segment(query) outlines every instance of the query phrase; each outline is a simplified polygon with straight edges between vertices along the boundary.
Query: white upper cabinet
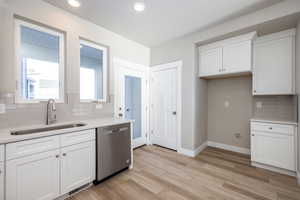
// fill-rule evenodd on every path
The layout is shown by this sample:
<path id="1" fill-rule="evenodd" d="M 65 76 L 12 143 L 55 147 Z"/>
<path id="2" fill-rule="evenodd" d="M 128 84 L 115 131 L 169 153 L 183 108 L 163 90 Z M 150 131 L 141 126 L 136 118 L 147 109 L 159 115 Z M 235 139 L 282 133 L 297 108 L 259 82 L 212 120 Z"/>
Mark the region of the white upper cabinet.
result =
<path id="1" fill-rule="evenodd" d="M 291 95 L 295 94 L 295 36 L 296 32 L 295 29 L 285 31 L 265 36 L 258 38 L 254 46 L 255 53 L 254 54 L 254 60 L 253 83 L 253 95 Z"/>
<path id="2" fill-rule="evenodd" d="M 214 77 L 227 76 L 239 74 L 248 74 L 252 72 L 253 40 L 256 36 L 256 32 L 252 32 L 247 34 L 225 40 L 199 47 L 199 76 L 203 78 L 209 78 Z"/>
<path id="3" fill-rule="evenodd" d="M 210 75 L 219 73 L 222 68 L 222 59 L 223 55 L 222 54 L 223 52 L 221 47 L 217 48 L 211 49 L 204 51 L 200 52 L 200 67 L 201 65 L 200 71 L 200 75 L 207 76 L 205 75 L 209 76 Z"/>
<path id="4" fill-rule="evenodd" d="M 245 41 L 228 45 L 223 48 L 223 71 L 227 73 L 246 72 L 250 72 L 252 69 L 252 41 L 250 40 L 246 40 L 248 41 Z"/>

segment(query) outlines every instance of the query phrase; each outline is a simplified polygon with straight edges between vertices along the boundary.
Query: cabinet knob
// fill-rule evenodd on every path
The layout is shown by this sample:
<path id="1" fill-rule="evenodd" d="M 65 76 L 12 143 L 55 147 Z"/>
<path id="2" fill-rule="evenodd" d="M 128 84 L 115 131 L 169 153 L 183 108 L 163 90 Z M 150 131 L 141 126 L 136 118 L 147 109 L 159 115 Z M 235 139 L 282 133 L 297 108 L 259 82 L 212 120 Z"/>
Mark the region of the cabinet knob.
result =
<path id="1" fill-rule="evenodd" d="M 256 93 L 256 90 L 254 90 L 254 93 Z"/>
<path id="2" fill-rule="evenodd" d="M 57 158 L 59 158 L 59 155 L 54 156 Z"/>
<path id="3" fill-rule="evenodd" d="M 65 156 L 68 154 L 64 153 L 61 155 Z"/>
<path id="4" fill-rule="evenodd" d="M 270 127 L 268 128 L 271 130 L 274 128 Z"/>
<path id="5" fill-rule="evenodd" d="M 255 136 L 253 133 L 252 136 Z"/>

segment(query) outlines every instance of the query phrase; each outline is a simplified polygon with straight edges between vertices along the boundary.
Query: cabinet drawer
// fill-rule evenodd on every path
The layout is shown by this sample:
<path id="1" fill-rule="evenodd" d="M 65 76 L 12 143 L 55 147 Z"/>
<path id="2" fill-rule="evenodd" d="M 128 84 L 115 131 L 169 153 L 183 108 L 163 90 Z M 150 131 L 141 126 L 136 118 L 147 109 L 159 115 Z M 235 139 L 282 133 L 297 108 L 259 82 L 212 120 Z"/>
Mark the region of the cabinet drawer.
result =
<path id="1" fill-rule="evenodd" d="M 95 129 L 91 129 L 89 130 L 85 130 L 71 133 L 62 135 L 60 136 L 61 138 L 61 145 L 62 147 L 69 146 L 75 144 L 76 144 L 93 140 L 95 140 Z"/>
<path id="2" fill-rule="evenodd" d="M 59 136 L 50 136 L 52 137 L 47 137 L 36 139 L 29 140 L 13 143 L 7 144 L 6 147 L 6 160 L 14 159 L 20 157 L 22 157 L 30 155 L 47 151 L 59 148 Z"/>
<path id="3" fill-rule="evenodd" d="M 4 160 L 4 145 L 0 145 L 0 162 L 3 162 Z"/>
<path id="4" fill-rule="evenodd" d="M 292 125 L 274 124 L 270 123 L 266 123 L 252 122 L 251 125 L 251 130 L 253 131 L 257 131 L 268 132 L 284 134 L 289 135 L 294 135 L 294 126 Z"/>

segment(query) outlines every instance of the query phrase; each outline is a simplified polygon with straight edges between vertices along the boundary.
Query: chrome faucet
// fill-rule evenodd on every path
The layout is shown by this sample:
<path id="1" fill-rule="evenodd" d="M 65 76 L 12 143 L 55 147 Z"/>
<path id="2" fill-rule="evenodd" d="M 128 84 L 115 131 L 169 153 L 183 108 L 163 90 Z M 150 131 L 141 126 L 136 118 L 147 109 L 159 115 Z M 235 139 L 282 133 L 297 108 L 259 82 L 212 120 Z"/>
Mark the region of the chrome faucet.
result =
<path id="1" fill-rule="evenodd" d="M 56 122 L 56 113 L 55 100 L 53 99 L 49 99 L 47 105 L 47 119 L 46 124 L 49 125 L 50 125 Z"/>

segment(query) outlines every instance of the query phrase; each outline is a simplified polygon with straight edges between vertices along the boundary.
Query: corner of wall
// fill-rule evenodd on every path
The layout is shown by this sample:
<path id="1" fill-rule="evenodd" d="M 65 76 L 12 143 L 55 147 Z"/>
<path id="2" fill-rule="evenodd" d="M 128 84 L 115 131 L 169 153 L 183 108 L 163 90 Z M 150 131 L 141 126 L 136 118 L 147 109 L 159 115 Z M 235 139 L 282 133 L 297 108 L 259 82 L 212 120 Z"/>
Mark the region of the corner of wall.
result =
<path id="1" fill-rule="evenodd" d="M 299 20 L 297 25 L 296 40 L 296 74 L 296 92 L 299 96 L 300 94 L 300 57 L 298 56 L 300 53 L 300 20 Z M 300 184 L 300 128 L 298 128 L 298 167 L 297 171 L 298 170 L 297 174 L 299 186 Z M 298 98 L 298 124 L 300 124 L 300 119 L 299 115 L 300 111 L 300 98 Z"/>

